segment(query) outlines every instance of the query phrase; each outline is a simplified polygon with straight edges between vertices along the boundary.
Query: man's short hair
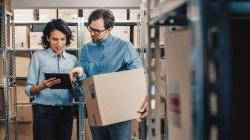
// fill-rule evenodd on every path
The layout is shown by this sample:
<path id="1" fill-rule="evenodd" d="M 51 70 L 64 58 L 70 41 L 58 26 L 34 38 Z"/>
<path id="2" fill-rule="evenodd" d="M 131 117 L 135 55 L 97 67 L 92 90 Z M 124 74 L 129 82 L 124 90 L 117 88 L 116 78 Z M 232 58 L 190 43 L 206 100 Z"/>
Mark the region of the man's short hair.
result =
<path id="1" fill-rule="evenodd" d="M 99 20 L 97 19 L 103 18 L 104 22 L 105 29 L 113 28 L 115 20 L 115 18 L 112 12 L 108 9 L 100 8 L 101 9 L 97 9 L 93 11 L 92 11 L 88 19 L 88 26 L 90 25 L 92 21 Z"/>

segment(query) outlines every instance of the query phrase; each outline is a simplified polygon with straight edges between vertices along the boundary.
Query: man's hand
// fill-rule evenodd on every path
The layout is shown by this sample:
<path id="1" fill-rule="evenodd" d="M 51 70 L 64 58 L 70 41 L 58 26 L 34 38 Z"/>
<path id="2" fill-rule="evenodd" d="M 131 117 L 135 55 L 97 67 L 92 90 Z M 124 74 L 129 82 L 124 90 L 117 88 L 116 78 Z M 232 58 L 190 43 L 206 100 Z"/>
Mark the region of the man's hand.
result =
<path id="1" fill-rule="evenodd" d="M 74 68 L 69 72 L 70 78 L 72 85 L 72 89 L 75 89 L 76 83 L 75 79 L 76 79 L 77 76 L 81 77 L 83 74 L 83 69 L 81 67 L 77 67 L 75 68 Z"/>
<path id="2" fill-rule="evenodd" d="M 81 77 L 82 76 L 84 72 L 82 67 L 75 67 L 77 68 L 73 68 L 69 73 L 70 76 L 73 77 L 77 76 Z"/>
<path id="3" fill-rule="evenodd" d="M 145 100 L 140 108 L 137 112 L 141 114 L 140 119 L 142 119 L 146 117 L 148 113 L 148 103 L 146 99 Z"/>

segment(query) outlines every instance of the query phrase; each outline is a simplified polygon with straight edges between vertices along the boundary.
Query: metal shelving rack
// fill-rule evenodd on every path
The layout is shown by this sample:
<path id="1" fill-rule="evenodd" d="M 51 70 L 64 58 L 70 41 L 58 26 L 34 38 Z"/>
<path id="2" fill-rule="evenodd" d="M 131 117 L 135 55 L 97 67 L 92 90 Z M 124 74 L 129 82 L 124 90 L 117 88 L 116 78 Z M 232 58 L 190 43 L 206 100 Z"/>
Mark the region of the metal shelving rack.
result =
<path id="1" fill-rule="evenodd" d="M 152 0 L 147 0 L 148 28 L 148 39 L 147 37 L 148 50 L 154 50 L 148 52 L 148 65 L 149 87 L 148 101 L 149 105 L 149 114 L 147 120 L 147 126 L 148 124 L 147 133 L 147 140 L 168 140 L 168 117 L 165 109 L 163 116 L 160 109 L 160 105 L 164 102 L 166 106 L 167 98 L 167 84 L 166 75 L 161 75 L 161 67 L 167 67 L 163 64 L 167 62 L 167 56 L 165 56 L 165 49 L 166 45 L 165 46 L 160 43 L 161 33 L 167 32 L 171 30 L 176 26 L 187 26 L 186 8 L 187 4 L 185 0 L 178 0 L 172 1 L 164 0 L 166 1 Z M 166 85 L 164 87 L 160 85 Z M 167 44 L 167 42 L 163 43 Z"/>
<path id="2" fill-rule="evenodd" d="M 3 80 L 1 81 L 0 89 L 3 90 L 3 95 L 0 95 L 1 96 L 3 97 L 3 115 L 0 119 L 0 123 L 1 123 L 5 124 L 3 126 L 5 134 L 4 137 L 3 135 L 4 140 L 9 140 L 11 136 L 11 138 L 17 140 L 16 123 L 16 102 L 15 75 L 15 46 L 14 41 L 15 43 L 14 36 L 15 31 L 14 29 L 10 30 L 11 27 L 10 24 L 13 19 L 13 14 L 10 9 L 10 2 L 12 1 L 3 0 L 5 1 L 1 1 L 0 10 L 0 17 L 1 17 L 0 21 L 1 27 L 0 26 L 1 35 L 0 33 L 1 38 L 0 42 L 1 44 L 0 48 L 0 52 L 2 56 L 3 65 L 2 66 L 2 71 L 1 75 L 3 76 Z M 13 133 L 15 134 L 10 135 L 10 123 L 13 123 Z M 12 38 L 9 36 L 12 35 Z M 12 42 L 12 47 L 11 45 Z"/>
<path id="3" fill-rule="evenodd" d="M 249 76 L 249 69 L 240 64 L 243 60 L 248 60 L 247 47 L 250 43 L 246 35 L 249 31 L 250 16 L 249 1 L 243 0 L 214 1 L 194 0 L 190 0 L 190 16 L 191 26 L 194 32 L 194 44 L 191 52 L 192 76 L 192 91 L 194 100 L 193 105 L 193 140 L 208 140 L 212 139 L 217 140 L 230 140 L 247 139 L 249 136 L 249 114 L 242 109 L 249 105 L 249 104 L 245 95 L 249 90 L 247 82 L 245 82 Z"/>

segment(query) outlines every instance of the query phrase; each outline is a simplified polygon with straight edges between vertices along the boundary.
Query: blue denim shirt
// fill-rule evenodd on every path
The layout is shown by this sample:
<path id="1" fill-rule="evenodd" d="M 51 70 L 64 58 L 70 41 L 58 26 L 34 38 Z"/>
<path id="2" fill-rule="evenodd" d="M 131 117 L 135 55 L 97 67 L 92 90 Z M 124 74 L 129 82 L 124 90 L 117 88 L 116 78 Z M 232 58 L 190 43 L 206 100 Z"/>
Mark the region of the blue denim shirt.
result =
<path id="1" fill-rule="evenodd" d="M 140 68 L 142 67 L 142 63 L 140 58 L 132 43 L 123 40 L 114 36 L 109 36 L 108 38 L 102 41 L 97 43 L 91 42 L 86 44 L 81 50 L 80 61 L 81 65 L 84 69 L 84 71 L 87 77 L 94 75 L 119 71 L 133 69 Z"/>
<path id="2" fill-rule="evenodd" d="M 35 52 L 32 56 L 31 63 L 30 61 L 29 73 L 25 88 L 25 93 L 29 96 L 31 96 L 30 90 L 33 85 L 37 85 L 41 83 L 44 79 L 44 73 L 69 73 L 69 71 L 73 68 L 78 66 L 77 58 L 74 56 L 64 51 L 63 52 L 61 56 L 59 57 L 53 52 L 51 48 L 50 48 Z M 40 93 L 33 95 L 34 97 L 33 103 L 41 104 L 46 105 L 59 105 L 67 106 L 72 105 L 72 98 L 73 100 L 72 93 L 67 89 L 53 89 L 47 88 L 41 91 L 40 92 Z"/>

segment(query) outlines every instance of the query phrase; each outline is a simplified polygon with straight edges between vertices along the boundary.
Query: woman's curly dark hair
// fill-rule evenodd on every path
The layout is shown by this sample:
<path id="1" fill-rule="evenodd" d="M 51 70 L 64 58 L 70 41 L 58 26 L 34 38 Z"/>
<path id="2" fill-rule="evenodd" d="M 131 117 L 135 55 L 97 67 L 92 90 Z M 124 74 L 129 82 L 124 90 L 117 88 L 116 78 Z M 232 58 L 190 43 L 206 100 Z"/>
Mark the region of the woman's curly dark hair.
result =
<path id="1" fill-rule="evenodd" d="M 41 43 L 45 49 L 49 48 L 50 47 L 50 43 L 48 42 L 47 38 L 49 38 L 52 31 L 56 30 L 60 31 L 65 34 L 66 38 L 66 46 L 69 46 L 70 45 L 72 40 L 73 40 L 73 37 L 72 32 L 66 23 L 66 22 L 61 19 L 54 19 L 52 20 L 46 24 L 46 25 L 43 31 L 42 41 Z"/>

